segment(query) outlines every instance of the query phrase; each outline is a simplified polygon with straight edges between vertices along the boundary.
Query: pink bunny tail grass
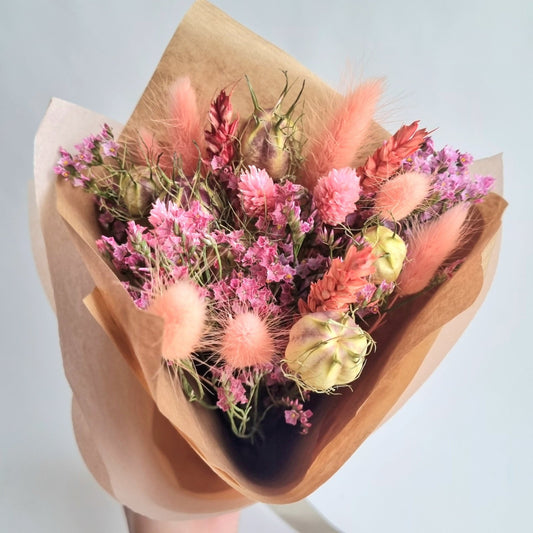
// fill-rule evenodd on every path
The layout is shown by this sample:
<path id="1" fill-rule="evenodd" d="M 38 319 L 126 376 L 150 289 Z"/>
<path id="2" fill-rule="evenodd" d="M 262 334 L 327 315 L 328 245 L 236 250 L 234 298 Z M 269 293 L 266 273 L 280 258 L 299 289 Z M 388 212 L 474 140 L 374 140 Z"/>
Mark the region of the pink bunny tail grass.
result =
<path id="1" fill-rule="evenodd" d="M 320 177 L 324 176 L 331 170 L 350 166 L 358 151 L 365 142 L 377 104 L 382 92 L 382 85 L 380 81 L 370 81 L 362 84 L 356 89 L 343 98 L 340 103 L 333 111 L 323 130 L 314 138 L 310 139 L 310 149 L 302 170 L 302 184 L 312 190 Z"/>
<path id="2" fill-rule="evenodd" d="M 420 292 L 428 285 L 443 262 L 448 258 L 461 242 L 464 236 L 464 225 L 469 209 L 468 204 L 463 203 L 455 206 L 433 221 L 413 228 L 411 236 L 407 240 L 407 258 L 397 282 L 399 295 L 406 296 Z"/>
<path id="3" fill-rule="evenodd" d="M 147 309 L 147 311 L 161 317 L 165 320 L 162 348 L 162 355 L 165 359 L 176 362 L 189 358 L 191 354 L 200 344 L 204 328 L 206 313 L 205 304 L 196 287 L 188 281 L 179 281 L 154 299 Z"/>
<path id="4" fill-rule="evenodd" d="M 167 129 L 168 141 L 170 148 L 181 160 L 183 170 L 186 175 L 193 175 L 198 166 L 198 162 L 206 154 L 204 133 L 201 123 L 194 90 L 188 77 L 183 77 L 177 79 L 169 88 L 169 119 Z"/>
<path id="5" fill-rule="evenodd" d="M 383 220 L 398 221 L 406 217 L 414 211 L 424 200 L 430 194 L 430 180 L 426 175 L 415 172 L 408 172 L 386 182 L 381 187 L 375 197 L 374 206 L 375 210 Z"/>
<path id="6" fill-rule="evenodd" d="M 260 366 L 270 362 L 275 352 L 274 341 L 269 331 L 267 324 L 256 314 L 252 312 L 244 312 L 229 319 L 224 331 L 220 349 L 220 354 L 224 360 L 229 366 L 237 369 L 253 366 Z"/>

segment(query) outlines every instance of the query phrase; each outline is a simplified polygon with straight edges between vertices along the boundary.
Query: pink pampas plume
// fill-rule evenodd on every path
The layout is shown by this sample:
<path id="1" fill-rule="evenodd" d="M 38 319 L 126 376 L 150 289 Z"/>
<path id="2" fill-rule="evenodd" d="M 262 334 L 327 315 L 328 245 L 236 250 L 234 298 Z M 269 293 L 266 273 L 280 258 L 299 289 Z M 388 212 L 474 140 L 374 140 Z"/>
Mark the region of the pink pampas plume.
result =
<path id="1" fill-rule="evenodd" d="M 267 325 L 258 315 L 252 312 L 243 312 L 229 319 L 224 331 L 220 348 L 220 354 L 224 360 L 230 367 L 238 369 L 253 366 L 260 366 L 270 362 L 275 352 L 274 342 Z"/>
<path id="2" fill-rule="evenodd" d="M 426 175 L 416 172 L 409 172 L 400 175 L 395 178 L 388 181 L 383 184 L 376 195 L 374 202 L 374 208 L 382 220 L 395 221 L 401 220 L 413 212 L 423 201 L 429 195 L 430 189 L 430 180 Z"/>
<path id="3" fill-rule="evenodd" d="M 206 313 L 204 301 L 200 295 L 197 287 L 188 281 L 181 280 L 169 288 L 159 296 L 154 299 L 147 309 L 147 311 L 163 318 L 165 323 L 162 346 L 162 355 L 164 359 L 176 362 L 187 359 L 194 350 L 198 347 L 203 333 Z"/>
<path id="4" fill-rule="evenodd" d="M 310 138 L 310 151 L 302 168 L 301 179 L 302 184 L 311 190 L 315 187 L 317 180 L 335 168 L 349 167 L 358 151 L 364 143 L 369 130 L 378 100 L 382 92 L 382 85 L 380 81 L 370 81 L 362 84 L 356 89 L 343 97 L 322 130 L 314 138 Z"/>
<path id="5" fill-rule="evenodd" d="M 399 295 L 405 296 L 417 293 L 424 289 L 430 282 L 441 265 L 459 245 L 464 235 L 463 225 L 466 219 L 469 208 L 468 204 L 464 203 L 455 206 L 433 221 L 413 228 L 411 235 L 407 240 L 407 259 L 397 281 Z"/>
<path id="6" fill-rule="evenodd" d="M 180 77 L 169 88 L 169 118 L 167 130 L 169 148 L 181 158 L 183 171 L 187 175 L 192 175 L 197 170 L 199 160 L 206 154 L 204 133 L 201 123 L 194 90 L 188 77 Z"/>

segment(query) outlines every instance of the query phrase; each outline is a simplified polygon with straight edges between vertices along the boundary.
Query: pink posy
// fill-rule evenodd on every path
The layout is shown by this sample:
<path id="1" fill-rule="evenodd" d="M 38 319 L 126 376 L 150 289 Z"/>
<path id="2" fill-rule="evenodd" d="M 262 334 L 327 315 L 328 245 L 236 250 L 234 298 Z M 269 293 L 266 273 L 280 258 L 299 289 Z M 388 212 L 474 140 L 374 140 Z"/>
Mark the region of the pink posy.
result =
<path id="1" fill-rule="evenodd" d="M 359 199 L 360 193 L 359 179 L 356 174 L 354 169 L 350 168 L 344 168 L 339 170 L 335 169 L 331 170 L 326 176 L 319 179 L 313 193 L 314 201 L 319 214 L 323 222 L 327 224 L 334 225 L 340 224 L 344 222 L 347 216 L 356 210 L 356 203 Z"/>
<path id="2" fill-rule="evenodd" d="M 242 206 L 245 213 L 249 216 L 258 216 L 265 213 L 265 210 L 272 209 L 275 203 L 275 185 L 272 179 L 265 170 L 259 169 L 252 165 L 247 171 L 241 174 L 238 185 Z"/>

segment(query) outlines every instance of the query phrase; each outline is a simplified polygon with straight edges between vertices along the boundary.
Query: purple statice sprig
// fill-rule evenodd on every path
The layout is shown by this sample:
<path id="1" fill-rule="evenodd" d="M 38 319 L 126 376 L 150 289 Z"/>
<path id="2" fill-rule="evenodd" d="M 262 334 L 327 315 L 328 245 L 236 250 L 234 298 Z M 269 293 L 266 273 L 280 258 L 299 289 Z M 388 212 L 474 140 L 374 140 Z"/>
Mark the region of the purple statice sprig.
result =
<path id="1" fill-rule="evenodd" d="M 199 169 L 193 176 L 185 176 L 179 164 L 179 160 L 175 161 L 175 171 L 172 177 L 168 177 L 158 163 L 160 154 L 152 154 L 148 157 L 139 158 L 134 150 L 130 152 L 126 145 L 115 141 L 112 130 L 108 125 L 104 125 L 100 133 L 88 136 L 75 146 L 77 152 L 71 153 L 60 147 L 60 156 L 54 168 L 55 173 L 96 197 L 99 212 L 104 218 L 107 226 L 112 226 L 115 219 L 124 222 L 131 220 L 140 221 L 147 216 L 154 201 L 158 199 L 172 200 L 179 205 L 187 205 L 194 200 L 198 200 L 217 208 L 225 205 L 224 200 L 213 190 Z M 109 220 L 108 213 L 114 220 Z"/>
<path id="2" fill-rule="evenodd" d="M 305 402 L 309 401 L 309 393 L 301 393 L 293 381 L 287 379 L 281 370 L 280 364 L 270 363 L 261 367 L 254 367 L 243 369 L 233 369 L 225 365 L 212 367 L 208 375 L 208 379 L 216 397 L 216 405 L 224 414 L 227 419 L 234 434 L 241 438 L 253 440 L 262 436 L 262 425 L 269 412 L 277 409 L 283 410 L 285 423 L 294 426 L 299 425 L 301 434 L 307 434 L 311 425 L 309 420 L 313 414 L 310 409 L 304 409 Z"/>
<path id="3" fill-rule="evenodd" d="M 262 423 L 267 414 L 273 406 L 262 409 L 260 404 L 261 386 L 270 369 L 268 367 L 262 368 L 255 367 L 244 369 L 234 370 L 227 366 L 216 366 L 211 369 L 211 384 L 216 394 L 217 400 L 216 405 L 225 415 L 234 434 L 241 438 L 254 440 L 257 436 L 261 435 L 261 429 Z"/>
<path id="4" fill-rule="evenodd" d="M 426 221 L 441 214 L 455 205 L 462 202 L 473 203 L 478 203 L 489 193 L 494 183 L 494 178 L 489 176 L 477 175 L 470 172 L 470 167 L 473 161 L 472 155 L 447 146 L 438 151 L 434 147 L 434 141 L 428 137 L 422 147 L 403 161 L 402 166 L 402 171 L 417 171 L 430 176 L 432 194 L 425 206 L 417 215 L 421 221 Z"/>
<path id="5" fill-rule="evenodd" d="M 284 411 L 284 418 L 286 423 L 293 426 L 300 426 L 300 434 L 305 435 L 309 432 L 309 430 L 312 425 L 309 420 L 313 416 L 313 412 L 309 409 L 304 409 L 304 405 L 298 398 L 292 399 L 288 398 L 283 398 L 282 402 L 287 407 Z"/>
<path id="6" fill-rule="evenodd" d="M 105 158 L 117 159 L 119 154 L 120 146 L 116 143 L 110 126 L 105 123 L 100 133 L 96 135 L 91 135 L 83 139 L 80 143 L 75 145 L 76 152 L 72 154 L 62 147 L 59 149 L 60 157 L 53 169 L 55 174 L 69 180 L 75 186 L 91 190 L 94 186 L 94 181 L 90 174 L 90 168 L 104 165 Z"/>

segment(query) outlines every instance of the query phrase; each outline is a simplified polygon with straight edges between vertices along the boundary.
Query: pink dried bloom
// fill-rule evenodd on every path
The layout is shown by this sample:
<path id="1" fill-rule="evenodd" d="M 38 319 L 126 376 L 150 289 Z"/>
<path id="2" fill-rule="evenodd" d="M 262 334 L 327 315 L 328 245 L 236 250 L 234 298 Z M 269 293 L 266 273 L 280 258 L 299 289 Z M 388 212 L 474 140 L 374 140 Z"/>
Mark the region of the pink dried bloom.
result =
<path id="1" fill-rule="evenodd" d="M 231 95 L 227 95 L 223 89 L 218 96 L 212 103 L 209 112 L 209 120 L 211 127 L 209 131 L 205 131 L 205 135 L 207 146 L 207 150 L 212 159 L 216 157 L 216 166 L 220 168 L 226 165 L 232 160 L 234 153 L 234 139 L 238 124 L 238 119 L 232 121 L 233 109 L 230 99 Z"/>
<path id="2" fill-rule="evenodd" d="M 301 427 L 300 433 L 304 435 L 308 433 L 312 424 L 308 420 L 313 416 L 313 412 L 310 410 L 303 410 L 303 404 L 297 399 L 291 400 L 288 398 L 284 398 L 283 403 L 289 408 L 284 411 L 285 422 L 289 425 L 295 426 L 299 423 Z"/>
<path id="3" fill-rule="evenodd" d="M 365 164 L 357 169 L 357 173 L 361 178 L 361 185 L 366 193 L 373 193 L 390 177 L 395 174 L 400 167 L 404 159 L 414 153 L 422 144 L 429 134 L 425 129 L 418 129 L 419 122 L 416 121 L 408 126 L 404 125 L 390 138 L 369 157 Z"/>
<path id="4" fill-rule="evenodd" d="M 337 225 L 343 223 L 348 215 L 352 213 L 356 210 L 356 203 L 359 199 L 360 193 L 359 179 L 353 169 L 347 167 L 339 170 L 334 169 L 329 172 L 328 175 L 319 179 L 313 193 L 314 201 L 319 214 L 324 223 L 332 225 Z"/>
<path id="5" fill-rule="evenodd" d="M 334 259 L 329 269 L 321 280 L 312 284 L 308 295 L 307 304 L 302 301 L 299 302 L 299 307 L 302 314 L 310 312 L 339 310 L 346 311 L 350 304 L 357 302 L 359 293 L 368 283 L 368 277 L 373 274 L 375 270 L 374 264 L 375 258 L 369 245 L 359 249 L 352 245 L 346 255 L 344 261 L 340 258 Z"/>
<path id="6" fill-rule="evenodd" d="M 258 216 L 273 208 L 275 204 L 275 196 L 276 190 L 274 182 L 265 170 L 261 170 L 252 165 L 249 170 L 240 175 L 238 186 L 242 205 L 245 214 L 251 217 Z"/>

